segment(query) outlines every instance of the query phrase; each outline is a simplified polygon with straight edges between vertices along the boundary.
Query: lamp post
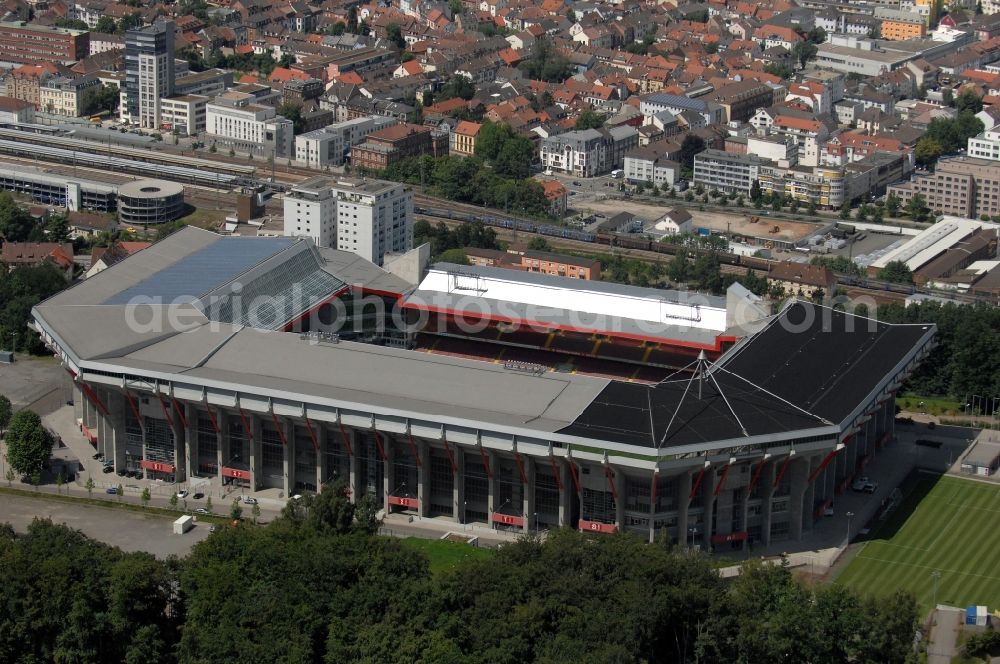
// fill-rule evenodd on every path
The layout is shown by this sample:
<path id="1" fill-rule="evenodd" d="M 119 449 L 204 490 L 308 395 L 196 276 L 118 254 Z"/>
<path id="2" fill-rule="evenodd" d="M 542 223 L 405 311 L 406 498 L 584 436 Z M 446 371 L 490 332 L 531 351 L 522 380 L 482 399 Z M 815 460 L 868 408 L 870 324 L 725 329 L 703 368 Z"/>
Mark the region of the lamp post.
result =
<path id="1" fill-rule="evenodd" d="M 534 523 L 534 531 L 537 535 L 538 531 L 538 513 L 534 511 L 533 515 Z"/>
<path id="2" fill-rule="evenodd" d="M 850 541 L 851 531 L 851 520 L 854 515 L 854 513 L 850 511 L 846 512 L 847 520 L 847 527 L 845 547 L 849 545 Z"/>
<path id="3" fill-rule="evenodd" d="M 941 571 L 936 569 L 931 572 L 931 575 L 934 581 L 933 600 L 933 606 L 936 611 L 937 603 L 938 583 L 941 576 Z"/>

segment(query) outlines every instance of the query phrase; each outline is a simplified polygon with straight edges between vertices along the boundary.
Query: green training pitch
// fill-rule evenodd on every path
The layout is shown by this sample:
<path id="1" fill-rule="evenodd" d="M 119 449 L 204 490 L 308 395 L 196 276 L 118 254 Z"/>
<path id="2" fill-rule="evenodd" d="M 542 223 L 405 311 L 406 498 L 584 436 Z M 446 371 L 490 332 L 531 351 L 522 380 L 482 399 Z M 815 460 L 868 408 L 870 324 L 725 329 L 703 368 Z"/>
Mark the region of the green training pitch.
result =
<path id="1" fill-rule="evenodd" d="M 423 552 L 428 557 L 430 572 L 436 576 L 453 569 L 465 561 L 488 558 L 493 555 L 493 550 L 474 547 L 467 544 L 440 540 L 432 540 L 410 537 L 401 540 L 404 547 Z"/>
<path id="2" fill-rule="evenodd" d="M 888 595 L 901 588 L 912 592 L 924 610 L 929 611 L 934 601 L 935 570 L 939 571 L 937 603 L 963 607 L 975 604 L 987 605 L 990 611 L 1000 608 L 1000 530 L 1000 487 L 980 482 L 915 472 L 901 487 L 903 501 L 878 529 L 872 532 L 868 541 L 834 581 L 864 594 Z"/>

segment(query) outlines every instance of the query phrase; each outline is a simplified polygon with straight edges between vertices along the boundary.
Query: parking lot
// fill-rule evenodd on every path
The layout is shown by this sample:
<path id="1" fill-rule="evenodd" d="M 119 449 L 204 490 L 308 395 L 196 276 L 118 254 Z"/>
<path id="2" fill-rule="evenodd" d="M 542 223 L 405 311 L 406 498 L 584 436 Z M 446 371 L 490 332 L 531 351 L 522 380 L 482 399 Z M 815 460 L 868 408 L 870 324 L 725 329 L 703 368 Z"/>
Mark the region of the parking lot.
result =
<path id="1" fill-rule="evenodd" d="M 15 409 L 23 408 L 57 390 L 61 390 L 57 400 L 63 403 L 72 396 L 68 377 L 54 357 L 32 357 L 18 352 L 14 364 L 0 364 L 0 394 L 6 395 L 11 401 Z M 3 340 L 0 347 L 8 349 L 7 340 Z"/>
<path id="2" fill-rule="evenodd" d="M 10 523 L 18 532 L 24 532 L 34 518 L 48 518 L 53 521 L 81 531 L 89 537 L 120 548 L 125 551 L 146 551 L 161 559 L 171 555 L 185 556 L 196 543 L 209 536 L 209 526 L 197 523 L 194 528 L 184 535 L 172 535 L 172 519 L 164 516 L 150 515 L 124 510 L 114 510 L 91 505 L 60 502 L 44 499 L 0 494 L 0 522 Z"/>

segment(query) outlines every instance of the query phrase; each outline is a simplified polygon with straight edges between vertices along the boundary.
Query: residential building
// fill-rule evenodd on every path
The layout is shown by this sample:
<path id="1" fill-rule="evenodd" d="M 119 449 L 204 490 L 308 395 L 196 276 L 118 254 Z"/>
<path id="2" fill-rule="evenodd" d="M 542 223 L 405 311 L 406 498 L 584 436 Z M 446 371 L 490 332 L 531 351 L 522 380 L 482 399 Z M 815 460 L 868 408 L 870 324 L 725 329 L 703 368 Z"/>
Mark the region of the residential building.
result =
<path id="1" fill-rule="evenodd" d="M 984 215 L 991 217 L 1000 215 L 1000 169 L 995 161 L 971 157 L 958 157 L 939 160 L 934 172 L 914 175 L 909 182 L 889 186 L 888 191 L 898 197 L 904 206 L 918 193 L 932 211 L 939 211 L 946 215 L 969 218 L 975 218 Z"/>
<path id="2" fill-rule="evenodd" d="M 836 289 L 837 281 L 836 275 L 828 266 L 788 261 L 782 261 L 771 265 L 767 278 L 768 285 L 772 287 L 779 287 L 788 295 L 808 298 L 832 295 Z"/>
<path id="3" fill-rule="evenodd" d="M 299 183 L 291 188 L 284 198 L 283 205 L 284 235 L 292 237 L 310 237 L 318 247 L 336 247 L 337 231 L 337 201 L 332 188 L 333 180 L 322 176 L 318 176 Z"/>
<path id="4" fill-rule="evenodd" d="M 479 122 L 464 121 L 459 121 L 450 135 L 450 144 L 449 148 L 450 154 L 460 156 L 472 156 L 475 152 L 476 139 L 482 126 Z"/>
<path id="5" fill-rule="evenodd" d="M 875 18 L 880 21 L 880 38 L 887 40 L 902 40 L 925 37 L 926 33 L 926 22 L 924 17 L 916 13 L 907 11 L 882 7 L 876 7 L 875 12 Z"/>
<path id="6" fill-rule="evenodd" d="M 46 113 L 71 117 L 76 117 L 80 116 L 81 96 L 87 90 L 101 88 L 101 81 L 95 75 L 87 75 L 78 77 L 61 76 L 50 78 L 40 85 L 39 92 L 39 98 L 40 110 Z"/>
<path id="7" fill-rule="evenodd" d="M 29 102 L 7 96 L 0 97 L 0 122 L 13 123 L 30 123 L 34 122 L 35 106 Z"/>
<path id="8" fill-rule="evenodd" d="M 703 185 L 707 189 L 749 196 L 754 181 L 759 179 L 760 169 L 770 163 L 753 154 L 739 155 L 731 154 L 715 149 L 706 149 L 694 157 L 693 182 Z"/>
<path id="9" fill-rule="evenodd" d="M 379 171 L 402 159 L 425 154 L 442 155 L 447 152 L 447 134 L 443 134 L 443 145 L 438 137 L 433 136 L 431 128 L 413 124 L 403 123 L 381 129 L 370 134 L 365 141 L 351 150 L 351 163 L 352 167 Z"/>
<path id="10" fill-rule="evenodd" d="M 72 278 L 74 267 L 74 251 L 72 243 L 43 243 L 21 242 L 5 242 L 0 250 L 0 265 L 4 265 L 11 270 L 21 266 L 33 266 L 48 263 L 58 268 L 68 280 Z"/>
<path id="11" fill-rule="evenodd" d="M 566 215 L 568 206 L 568 190 L 557 180 L 550 180 L 546 179 L 540 181 L 543 187 L 544 193 L 550 205 L 549 210 L 552 215 L 558 218 L 561 218 Z"/>
<path id="12" fill-rule="evenodd" d="M 992 114 L 987 111 L 982 111 L 975 116 L 984 122 L 985 131 L 976 136 L 968 139 L 967 150 L 968 156 L 996 161 L 1000 161 L 1000 121 L 994 119 L 995 114 L 1000 116 L 1000 112 Z"/>
<path id="13" fill-rule="evenodd" d="M 773 98 L 773 91 L 769 86 L 752 80 L 735 82 L 721 87 L 705 98 L 721 106 L 725 113 L 723 121 L 730 122 L 746 122 L 755 114 L 758 108 L 771 106 Z"/>
<path id="14" fill-rule="evenodd" d="M 51 78 L 59 75 L 59 68 L 50 62 L 37 65 L 23 65 L 12 70 L 6 80 L 6 96 L 15 99 L 21 100 L 29 103 L 38 111 L 41 107 L 41 85 Z"/>
<path id="15" fill-rule="evenodd" d="M 378 180 L 338 179 L 319 176 L 296 185 L 286 196 L 284 203 L 284 236 L 310 236 L 317 245 L 352 252 L 380 266 L 386 252 L 405 252 L 412 246 L 413 195 L 400 184 Z"/>
<path id="16" fill-rule="evenodd" d="M 636 148 L 626 153 L 624 160 L 624 179 L 630 183 L 650 182 L 659 187 L 674 186 L 681 177 L 681 165 L 677 162 L 670 159 L 671 154 L 667 151 L 670 144 L 664 141 L 660 141 L 641 147 Z"/>
<path id="17" fill-rule="evenodd" d="M 173 95 L 199 95 L 211 98 L 216 96 L 233 86 L 233 73 L 227 70 L 219 69 L 210 69 L 200 72 L 190 72 L 183 75 L 178 75 L 174 81 L 173 88 Z M 275 91 L 273 105 L 280 103 L 280 95 Z"/>
<path id="18" fill-rule="evenodd" d="M 146 27 L 127 31 L 125 55 L 126 78 L 121 115 L 122 119 L 144 128 L 161 129 L 161 99 L 174 95 L 174 23 L 166 19 Z"/>
<path id="19" fill-rule="evenodd" d="M 577 130 L 547 137 L 542 140 L 540 153 L 542 165 L 545 169 L 569 174 L 581 177 L 594 177 L 623 166 L 625 154 L 630 150 L 638 146 L 638 133 L 635 128 L 626 125 L 607 129 L 597 129 Z"/>
<path id="20" fill-rule="evenodd" d="M 640 96 L 640 110 L 644 116 L 651 116 L 663 110 L 667 110 L 676 115 L 688 111 L 699 115 L 706 125 L 725 123 L 726 112 L 720 104 L 700 99 L 695 99 L 684 96 L 658 92 Z"/>
<path id="21" fill-rule="evenodd" d="M 0 62 L 20 64 L 35 64 L 43 62 L 50 62 L 64 64 L 71 64 L 86 57 L 89 52 L 89 31 L 59 28 L 21 22 L 0 22 Z"/>
<path id="22" fill-rule="evenodd" d="M 269 87 L 252 84 L 238 86 L 220 95 L 206 105 L 206 139 L 221 149 L 228 149 L 257 156 L 281 158 L 293 156 L 294 142 L 294 129 L 292 121 L 279 115 L 274 107 L 260 103 L 258 97 L 273 93 Z"/>
<path id="23" fill-rule="evenodd" d="M 195 135 L 205 131 L 207 127 L 207 105 L 210 100 L 208 96 L 200 95 L 186 94 L 160 99 L 161 115 L 161 128 L 182 135 Z"/>
<path id="24" fill-rule="evenodd" d="M 597 260 L 541 251 L 528 250 L 521 253 L 475 248 L 464 248 L 465 253 L 470 265 L 490 267 L 497 267 L 571 278 L 597 281 L 601 281 L 601 263 Z"/>
<path id="25" fill-rule="evenodd" d="M 295 137 L 295 160 L 311 168 L 341 167 L 348 159 L 354 146 L 364 141 L 371 133 L 397 124 L 397 120 L 390 117 L 373 115 L 336 123 Z"/>
<path id="26" fill-rule="evenodd" d="M 805 204 L 813 204 L 820 208 L 835 209 L 843 205 L 847 199 L 847 187 L 843 168 L 792 166 L 784 166 L 770 163 L 761 166 L 759 170 L 759 180 L 762 192 L 778 193 Z"/>
<path id="27" fill-rule="evenodd" d="M 693 218 L 689 211 L 682 207 L 677 207 L 667 212 L 654 222 L 653 227 L 657 232 L 669 235 L 676 235 L 690 233 L 693 229 Z"/>

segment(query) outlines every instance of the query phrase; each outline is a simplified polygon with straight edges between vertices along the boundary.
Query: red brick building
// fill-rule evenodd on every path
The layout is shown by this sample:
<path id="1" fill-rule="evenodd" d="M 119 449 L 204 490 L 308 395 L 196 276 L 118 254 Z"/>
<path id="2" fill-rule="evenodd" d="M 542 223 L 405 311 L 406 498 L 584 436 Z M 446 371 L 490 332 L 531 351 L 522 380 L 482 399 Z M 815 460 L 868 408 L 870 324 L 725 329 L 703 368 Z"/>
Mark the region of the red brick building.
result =
<path id="1" fill-rule="evenodd" d="M 27 64 L 37 64 L 45 62 L 53 62 L 65 64 L 75 63 L 89 55 L 89 32 L 85 31 L 27 24 L 23 22 L 0 22 L 0 61 Z"/>
<path id="2" fill-rule="evenodd" d="M 444 133 L 440 136 L 435 136 L 431 128 L 414 124 L 404 123 L 382 129 L 368 135 L 365 142 L 352 148 L 351 155 L 352 167 L 378 171 L 384 170 L 394 163 L 405 158 L 427 154 L 438 156 L 448 154 L 448 135 Z"/>
<path id="3" fill-rule="evenodd" d="M 470 265 L 498 267 L 522 271 L 587 280 L 601 280 L 601 263 L 595 260 L 540 251 L 529 250 L 519 254 L 489 249 L 468 248 L 464 250 Z"/>

